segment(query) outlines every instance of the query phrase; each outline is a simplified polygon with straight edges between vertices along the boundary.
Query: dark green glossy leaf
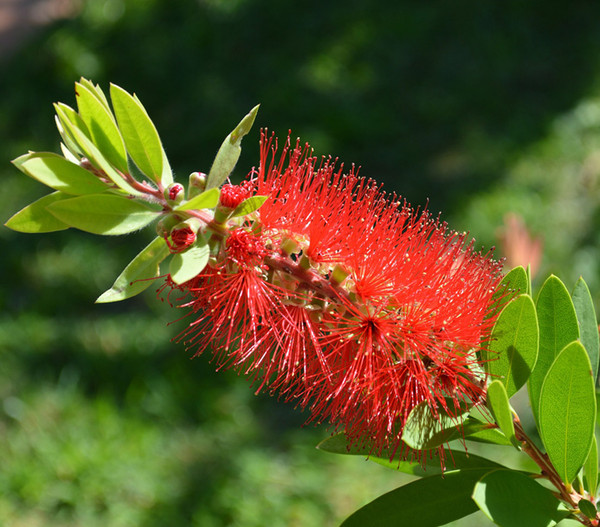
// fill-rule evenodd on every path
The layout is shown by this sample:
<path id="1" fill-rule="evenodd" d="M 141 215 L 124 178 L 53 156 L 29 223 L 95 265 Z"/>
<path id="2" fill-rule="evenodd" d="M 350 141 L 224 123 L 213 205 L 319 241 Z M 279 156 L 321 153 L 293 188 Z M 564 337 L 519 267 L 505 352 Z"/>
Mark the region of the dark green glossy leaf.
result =
<path id="1" fill-rule="evenodd" d="M 57 218 L 47 210 L 47 206 L 58 201 L 71 198 L 69 195 L 59 192 L 55 192 L 37 200 L 24 208 L 15 214 L 7 221 L 5 225 L 13 230 L 26 233 L 42 233 L 58 231 L 68 229 L 69 226 Z"/>
<path id="2" fill-rule="evenodd" d="M 457 430 L 459 430 L 463 421 L 466 417 L 469 410 L 464 408 L 453 408 L 454 401 L 448 400 L 450 412 L 445 412 L 440 408 L 435 415 L 425 401 L 416 406 L 410 413 L 405 423 L 402 435 L 402 440 L 411 448 L 418 450 L 427 450 L 435 448 L 444 444 L 456 437 Z"/>
<path id="3" fill-rule="evenodd" d="M 501 465 L 490 460 L 461 450 L 445 449 L 444 460 L 440 459 L 438 449 L 418 452 L 414 451 L 415 459 L 422 458 L 423 464 L 413 459 L 408 453 L 410 449 L 405 445 L 400 445 L 395 452 L 403 452 L 406 459 L 401 459 L 398 453 L 393 457 L 383 452 L 378 455 L 371 453 L 369 446 L 350 445 L 345 434 L 341 433 L 328 438 L 317 445 L 318 449 L 332 453 L 364 457 L 387 468 L 404 473 L 425 477 L 444 473 L 453 470 L 471 468 L 501 468 Z"/>
<path id="4" fill-rule="evenodd" d="M 186 210 L 196 210 L 214 208 L 218 203 L 220 192 L 218 188 L 212 188 L 212 189 L 205 191 L 189 200 L 183 202 L 179 205 L 175 207 L 175 210 L 181 211 Z"/>
<path id="5" fill-rule="evenodd" d="M 248 113 L 231 133 L 226 137 L 219 150 L 216 156 L 207 178 L 206 189 L 220 186 L 232 172 L 239 158 L 241 151 L 241 143 L 242 139 L 250 130 L 258 113 L 259 105 L 257 105 Z"/>
<path id="6" fill-rule="evenodd" d="M 98 193 L 106 189 L 107 185 L 91 173 L 78 165 L 71 162 L 59 155 L 47 152 L 25 154 L 14 160 L 13 164 L 20 170 L 27 175 L 56 190 L 69 194 L 78 195 Z"/>
<path id="7" fill-rule="evenodd" d="M 544 283 L 539 294 L 536 305 L 539 329 L 539 352 L 536 364 L 528 382 L 528 392 L 533 413 L 537 424 L 540 394 L 543 382 L 550 367 L 557 356 L 566 345 L 579 338 L 579 329 L 574 306 L 570 296 L 565 286 L 556 276 L 552 275 Z"/>
<path id="8" fill-rule="evenodd" d="M 86 124 L 90 134 L 90 138 L 106 158 L 112 165 L 123 173 L 127 173 L 128 169 L 127 164 L 127 156 L 124 143 L 113 115 L 109 108 L 98 97 L 95 91 L 77 82 L 76 87 L 77 102 L 80 116 Z"/>
<path id="9" fill-rule="evenodd" d="M 259 209 L 262 205 L 268 198 L 268 196 L 253 196 L 240 203 L 235 209 L 230 217 L 232 218 L 241 216 L 245 216 Z"/>
<path id="10" fill-rule="evenodd" d="M 572 298 L 579 326 L 581 342 L 586 350 L 590 359 L 594 379 L 598 378 L 599 353 L 600 343 L 600 339 L 597 320 L 593 301 L 586 282 L 580 277 L 575 286 L 572 294 Z"/>
<path id="11" fill-rule="evenodd" d="M 566 483 L 571 483 L 586 460 L 593 440 L 596 417 L 596 405 L 594 381 L 592 377 L 588 355 L 580 342 L 576 341 L 564 347 L 551 366 L 542 385 L 539 408 L 539 421 L 540 435 L 547 452 L 557 472 Z"/>
<path id="12" fill-rule="evenodd" d="M 153 123 L 139 100 L 118 86 L 111 84 L 110 89 L 111 97 L 118 124 L 128 152 L 139 169 L 151 180 L 165 187 L 172 183 L 172 174 L 157 131 Z"/>
<path id="13" fill-rule="evenodd" d="M 203 238 L 199 237 L 198 241 L 190 248 L 184 252 L 173 255 L 170 262 L 169 271 L 172 280 L 177 284 L 181 284 L 195 277 L 204 269 L 208 262 L 210 251 L 208 244 Z"/>
<path id="14" fill-rule="evenodd" d="M 582 498 L 578 503 L 579 508 L 584 515 L 591 519 L 596 519 L 597 514 L 598 512 L 594 504 L 588 500 Z"/>
<path id="15" fill-rule="evenodd" d="M 106 194 L 92 194 L 55 202 L 49 206 L 48 210 L 60 220 L 69 225 L 78 229 L 96 234 L 111 235 L 117 235 L 124 234 L 138 230 L 144 227 L 159 216 L 158 212 L 154 211 L 147 206 L 143 204 L 121 196 Z"/>
<path id="16" fill-rule="evenodd" d="M 441 526 L 464 517 L 477 511 L 477 506 L 471 497 L 475 484 L 491 469 L 487 468 L 458 470 L 417 480 L 385 494 L 371 502 L 354 513 L 342 523 L 342 527 L 384 527 L 407 526 L 432 527 Z"/>
<path id="17" fill-rule="evenodd" d="M 103 293 L 96 301 L 96 303 L 105 303 L 123 300 L 139 294 L 155 282 L 151 279 L 159 276 L 159 265 L 169 254 L 169 249 L 163 238 L 157 237 L 138 254 L 127 266 L 116 280 L 111 288 Z"/>
<path id="18" fill-rule="evenodd" d="M 502 382 L 510 399 L 526 382 L 534 368 L 538 354 L 539 332 L 535 306 L 531 298 L 527 295 L 520 295 L 509 302 L 501 312 L 494 326 L 490 343 L 487 366 L 490 374 Z"/>
<path id="19" fill-rule="evenodd" d="M 543 487 L 527 476 L 517 471 L 499 469 L 491 472 L 482 477 L 475 487 L 472 497 L 479 507 L 493 522 L 502 527 L 549 527 L 554 525 L 563 518 L 567 517 L 569 512 L 561 508 L 561 502 L 553 495 L 551 491 Z"/>
<path id="20" fill-rule="evenodd" d="M 503 383 L 499 380 L 495 380 L 487 387 L 487 399 L 488 407 L 491 411 L 498 425 L 506 437 L 517 449 L 521 447 L 515 436 L 515 432 L 512 413 L 509 402 L 508 395 Z"/>
<path id="21" fill-rule="evenodd" d="M 594 435 L 588 456 L 584 465 L 585 485 L 586 490 L 594 497 L 596 494 L 598 482 L 598 456 L 597 441 L 595 435 Z"/>

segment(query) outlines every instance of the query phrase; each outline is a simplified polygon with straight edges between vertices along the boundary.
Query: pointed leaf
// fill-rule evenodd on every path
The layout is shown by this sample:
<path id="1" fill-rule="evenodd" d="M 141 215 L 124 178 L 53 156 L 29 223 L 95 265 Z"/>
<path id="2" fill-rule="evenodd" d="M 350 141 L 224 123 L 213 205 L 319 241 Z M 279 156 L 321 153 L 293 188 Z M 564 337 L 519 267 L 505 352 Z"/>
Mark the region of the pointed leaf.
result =
<path id="1" fill-rule="evenodd" d="M 159 183 L 164 187 L 168 186 L 173 181 L 170 167 L 166 161 L 166 157 L 157 131 L 147 112 L 138 99 L 116 85 L 111 84 L 110 91 L 117 122 L 129 154 L 141 171 L 154 182 Z"/>
<path id="2" fill-rule="evenodd" d="M 97 193 L 107 189 L 107 185 L 91 173 L 80 166 L 69 161 L 57 154 L 46 152 L 25 154 L 13 160 L 13 164 L 20 170 L 27 175 L 56 190 L 69 194 L 77 195 Z"/>
<path id="3" fill-rule="evenodd" d="M 437 449 L 426 451 L 420 453 L 425 462 L 424 466 L 419 462 L 408 459 L 401 459 L 398 454 L 390 460 L 390 456 L 383 452 L 379 455 L 371 454 L 369 447 L 362 447 L 355 444 L 350 445 L 345 434 L 341 433 L 328 438 L 317 445 L 318 449 L 327 452 L 345 455 L 351 455 L 365 457 L 369 460 L 396 471 L 423 477 L 441 474 L 450 470 L 473 468 L 502 468 L 499 464 L 485 458 L 459 450 L 446 449 L 445 454 L 444 465 L 443 467 Z M 409 448 L 405 445 L 400 445 L 397 451 L 404 452 Z"/>
<path id="4" fill-rule="evenodd" d="M 586 460 L 593 440 L 596 417 L 596 407 L 595 390 L 588 356 L 580 341 L 575 341 L 565 347 L 552 364 L 542 385 L 539 407 L 539 428 L 541 438 L 548 454 L 557 472 L 566 483 L 571 483 Z"/>
<path id="5" fill-rule="evenodd" d="M 186 251 L 178 254 L 174 254 L 170 262 L 169 271 L 172 280 L 177 284 L 181 284 L 197 276 L 207 265 L 210 253 L 209 247 L 207 243 L 203 238 L 199 238 L 195 245 Z"/>
<path id="6" fill-rule="evenodd" d="M 55 202 L 48 206 L 48 210 L 60 220 L 69 225 L 78 229 L 96 234 L 111 235 L 117 235 L 124 234 L 138 230 L 144 227 L 159 216 L 159 212 L 154 211 L 145 205 L 121 196 L 106 194 L 92 194 Z"/>
<path id="7" fill-rule="evenodd" d="M 212 188 L 212 189 L 205 191 L 189 200 L 183 202 L 179 205 L 175 207 L 175 210 L 197 210 L 210 208 L 214 208 L 218 202 L 220 193 L 218 188 Z"/>
<path id="8" fill-rule="evenodd" d="M 484 513 L 496 524 L 502 527 L 545 527 L 552 526 L 567 516 L 569 512 L 561 508 L 561 502 L 553 495 L 551 491 L 543 487 L 527 476 L 517 471 L 500 469 L 490 472 L 482 477 L 475 487 L 473 494 L 473 499 Z"/>
<path id="9" fill-rule="evenodd" d="M 107 99 L 103 91 L 98 84 L 94 85 L 91 81 L 86 79 L 82 77 L 79 82 L 79 83 L 87 88 L 106 108 L 110 110 L 110 107 Z"/>
<path id="10" fill-rule="evenodd" d="M 527 295 L 520 295 L 509 302 L 504 308 L 497 319 L 492 332 L 492 337 L 489 345 L 490 351 L 487 355 L 488 360 L 487 367 L 490 374 L 500 380 L 504 386 L 509 397 L 515 394 L 526 382 L 534 368 L 537 359 L 539 334 L 535 307 L 531 298 Z"/>
<path id="11" fill-rule="evenodd" d="M 79 156 L 85 155 L 83 150 L 78 144 L 70 130 L 74 128 L 81 130 L 83 134 L 88 134 L 89 132 L 85 123 L 74 109 L 62 103 L 56 103 L 54 106 L 56 112 L 55 121 L 56 119 L 57 128 L 65 144 L 69 149 L 71 151 Z"/>
<path id="12" fill-rule="evenodd" d="M 537 424 L 538 416 L 539 401 L 542 384 L 550 367 L 557 356 L 566 345 L 579 338 L 578 322 L 572 300 L 565 286 L 556 276 L 552 275 L 545 282 L 540 291 L 536 305 L 539 328 L 539 349 L 538 358 L 533 371 L 528 381 L 528 392 L 533 413 Z"/>
<path id="13" fill-rule="evenodd" d="M 584 465 L 584 472 L 586 484 L 585 487 L 588 492 L 595 498 L 596 494 L 598 483 L 598 456 L 597 441 L 594 434 L 589 454 Z"/>
<path id="14" fill-rule="evenodd" d="M 169 249 L 163 238 L 157 237 L 138 254 L 127 266 L 114 283 L 112 287 L 101 295 L 96 301 L 96 303 L 103 303 L 119 301 L 137 295 L 155 282 L 151 280 L 159 275 L 159 265 L 169 254 Z"/>
<path id="15" fill-rule="evenodd" d="M 127 173 L 127 156 L 124 143 L 112 113 L 98 97 L 92 91 L 82 84 L 77 83 L 76 88 L 77 102 L 80 115 L 87 126 L 90 133 L 90 137 L 100 151 L 113 166 L 123 173 Z"/>
<path id="16" fill-rule="evenodd" d="M 258 196 L 253 196 L 241 202 L 236 208 L 231 215 L 230 218 L 245 216 L 259 209 L 262 205 L 268 198 L 268 196 L 260 196 L 256 195 Z"/>
<path id="17" fill-rule="evenodd" d="M 260 105 L 257 105 L 248 113 L 231 133 L 226 137 L 219 150 L 216 156 L 207 178 L 206 189 L 220 186 L 232 172 L 239 158 L 241 151 L 241 143 L 242 139 L 250 130 L 256 117 Z"/>
<path id="18" fill-rule="evenodd" d="M 487 399 L 488 407 L 491 411 L 498 425 L 504 434 L 517 449 L 521 447 L 515 436 L 515 432 L 512 413 L 509 402 L 508 395 L 503 383 L 499 380 L 495 380 L 488 386 L 487 393 Z"/>
<path id="19" fill-rule="evenodd" d="M 441 526 L 477 511 L 477 506 L 470 496 L 478 480 L 484 476 L 491 469 L 485 468 L 450 471 L 446 473 L 417 480 L 385 494 L 371 502 L 354 513 L 342 523 L 342 527 L 362 527 L 371 526 L 376 527 L 407 526 L 432 527 Z"/>
<path id="20" fill-rule="evenodd" d="M 581 341 L 589 356 L 594 379 L 598 378 L 599 353 L 600 343 L 600 339 L 594 304 L 586 282 L 580 277 L 576 284 L 572 294 L 572 298 L 579 326 Z"/>
<path id="21" fill-rule="evenodd" d="M 55 192 L 41 198 L 27 206 L 15 214 L 7 221 L 5 225 L 13 230 L 26 233 L 40 233 L 53 232 L 68 229 L 69 226 L 57 218 L 47 210 L 47 206 L 58 201 L 71 198 L 70 196 L 61 192 Z"/>

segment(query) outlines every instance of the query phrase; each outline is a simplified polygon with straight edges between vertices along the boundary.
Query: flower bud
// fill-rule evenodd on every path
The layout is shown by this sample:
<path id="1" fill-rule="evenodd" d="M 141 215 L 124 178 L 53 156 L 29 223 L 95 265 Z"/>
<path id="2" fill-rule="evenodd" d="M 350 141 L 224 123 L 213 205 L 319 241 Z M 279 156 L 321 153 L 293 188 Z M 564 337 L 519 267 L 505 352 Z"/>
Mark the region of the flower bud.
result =
<path id="1" fill-rule="evenodd" d="M 195 218 L 191 218 L 183 222 L 178 223 L 171 229 L 169 238 L 167 242 L 172 253 L 178 253 L 186 250 L 195 243 L 197 237 L 197 233 L 200 227 L 200 222 Z"/>
<path id="2" fill-rule="evenodd" d="M 164 192 L 164 196 L 167 201 L 170 205 L 175 205 L 181 203 L 184 197 L 185 190 L 182 184 L 176 183 L 172 183 L 166 188 Z"/>
<path id="3" fill-rule="evenodd" d="M 157 235 L 163 238 L 167 238 L 170 233 L 172 228 L 177 224 L 181 222 L 181 219 L 178 215 L 170 213 L 163 216 L 158 222 L 156 227 L 156 231 Z"/>
<path id="4" fill-rule="evenodd" d="M 192 172 L 189 177 L 188 200 L 202 193 L 206 188 L 206 181 L 207 175 L 201 172 Z"/>

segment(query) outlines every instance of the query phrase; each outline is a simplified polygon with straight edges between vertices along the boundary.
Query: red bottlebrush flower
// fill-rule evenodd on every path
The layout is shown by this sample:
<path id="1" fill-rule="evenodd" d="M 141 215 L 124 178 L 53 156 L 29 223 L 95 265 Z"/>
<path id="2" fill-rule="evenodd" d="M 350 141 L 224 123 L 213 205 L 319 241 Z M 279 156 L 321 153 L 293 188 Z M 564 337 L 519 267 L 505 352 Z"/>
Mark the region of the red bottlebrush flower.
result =
<path id="1" fill-rule="evenodd" d="M 483 401 L 485 380 L 476 356 L 496 320 L 492 297 L 501 279 L 501 264 L 489 256 L 476 253 L 464 235 L 452 231 L 427 211 L 417 211 L 393 194 L 385 194 L 376 182 L 359 177 L 353 167 L 346 175 L 333 159 L 316 159 L 307 145 L 285 143 L 281 156 L 276 160 L 277 142 L 262 133 L 260 166 L 241 187 L 223 185 L 220 204 L 232 208 L 254 192 L 267 198 L 263 205 L 249 216 L 220 224 L 214 263 L 193 280 L 179 287 L 189 291 L 190 299 L 184 304 L 198 317 L 180 338 L 199 353 L 211 346 L 220 367 L 233 367 L 253 378 L 258 390 L 274 391 L 311 412 L 311 420 L 326 420 L 347 434 L 351 440 L 369 444 L 376 453 L 388 447 L 393 452 L 401 443 L 402 429 L 410 412 L 420 403 L 427 403 L 435 416 L 448 407 L 448 399 L 456 403 L 479 404 Z"/>

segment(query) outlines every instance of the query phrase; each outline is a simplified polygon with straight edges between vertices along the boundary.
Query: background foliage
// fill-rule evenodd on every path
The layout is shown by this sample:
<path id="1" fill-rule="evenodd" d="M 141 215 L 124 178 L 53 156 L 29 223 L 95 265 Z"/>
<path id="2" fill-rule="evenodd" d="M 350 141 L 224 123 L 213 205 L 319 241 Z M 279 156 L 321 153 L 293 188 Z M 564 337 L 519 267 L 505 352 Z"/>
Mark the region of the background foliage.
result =
<path id="1" fill-rule="evenodd" d="M 570 287 L 582 272 L 594 293 L 600 292 L 599 215 L 600 135 L 599 34 L 600 6 L 587 2 L 505 2 L 493 4 L 466 2 L 341 2 L 241 0 L 90 0 L 73 3 L 71 14 L 42 28 L 0 62 L 0 175 L 3 183 L 0 205 L 3 220 L 44 192 L 42 186 L 23 177 L 7 162 L 30 149 L 58 151 L 51 102 L 62 101 L 74 106 L 73 82 L 83 75 L 104 86 L 110 81 L 138 94 L 158 127 L 172 166 L 183 182 L 192 170 L 207 171 L 221 140 L 254 104 L 263 103 L 254 131 L 245 141 L 237 178 L 257 161 L 258 127 L 267 125 L 282 137 L 291 132 L 312 143 L 318 154 L 334 154 L 418 205 L 427 203 L 455 228 L 470 230 L 480 245 L 495 246 L 506 211 L 519 213 L 534 233 L 545 238 L 541 276 L 556 271 Z M 273 526 L 335 525 L 359 506 L 403 483 L 401 476 L 357 459 L 329 456 L 313 448 L 327 433 L 326 429 L 301 428 L 304 416 L 270 398 L 254 397 L 245 380 L 228 373 L 215 374 L 206 357 L 189 362 L 189 353 L 171 341 L 186 321 L 165 325 L 181 316 L 155 298 L 152 292 L 118 305 L 93 305 L 95 299 L 148 240 L 133 236 L 99 241 L 83 233 L 67 231 L 44 236 L 22 235 L 1 228 L 0 401 L 0 523 L 11 525 L 134 525 L 263 526 L 266 517 Z"/>

